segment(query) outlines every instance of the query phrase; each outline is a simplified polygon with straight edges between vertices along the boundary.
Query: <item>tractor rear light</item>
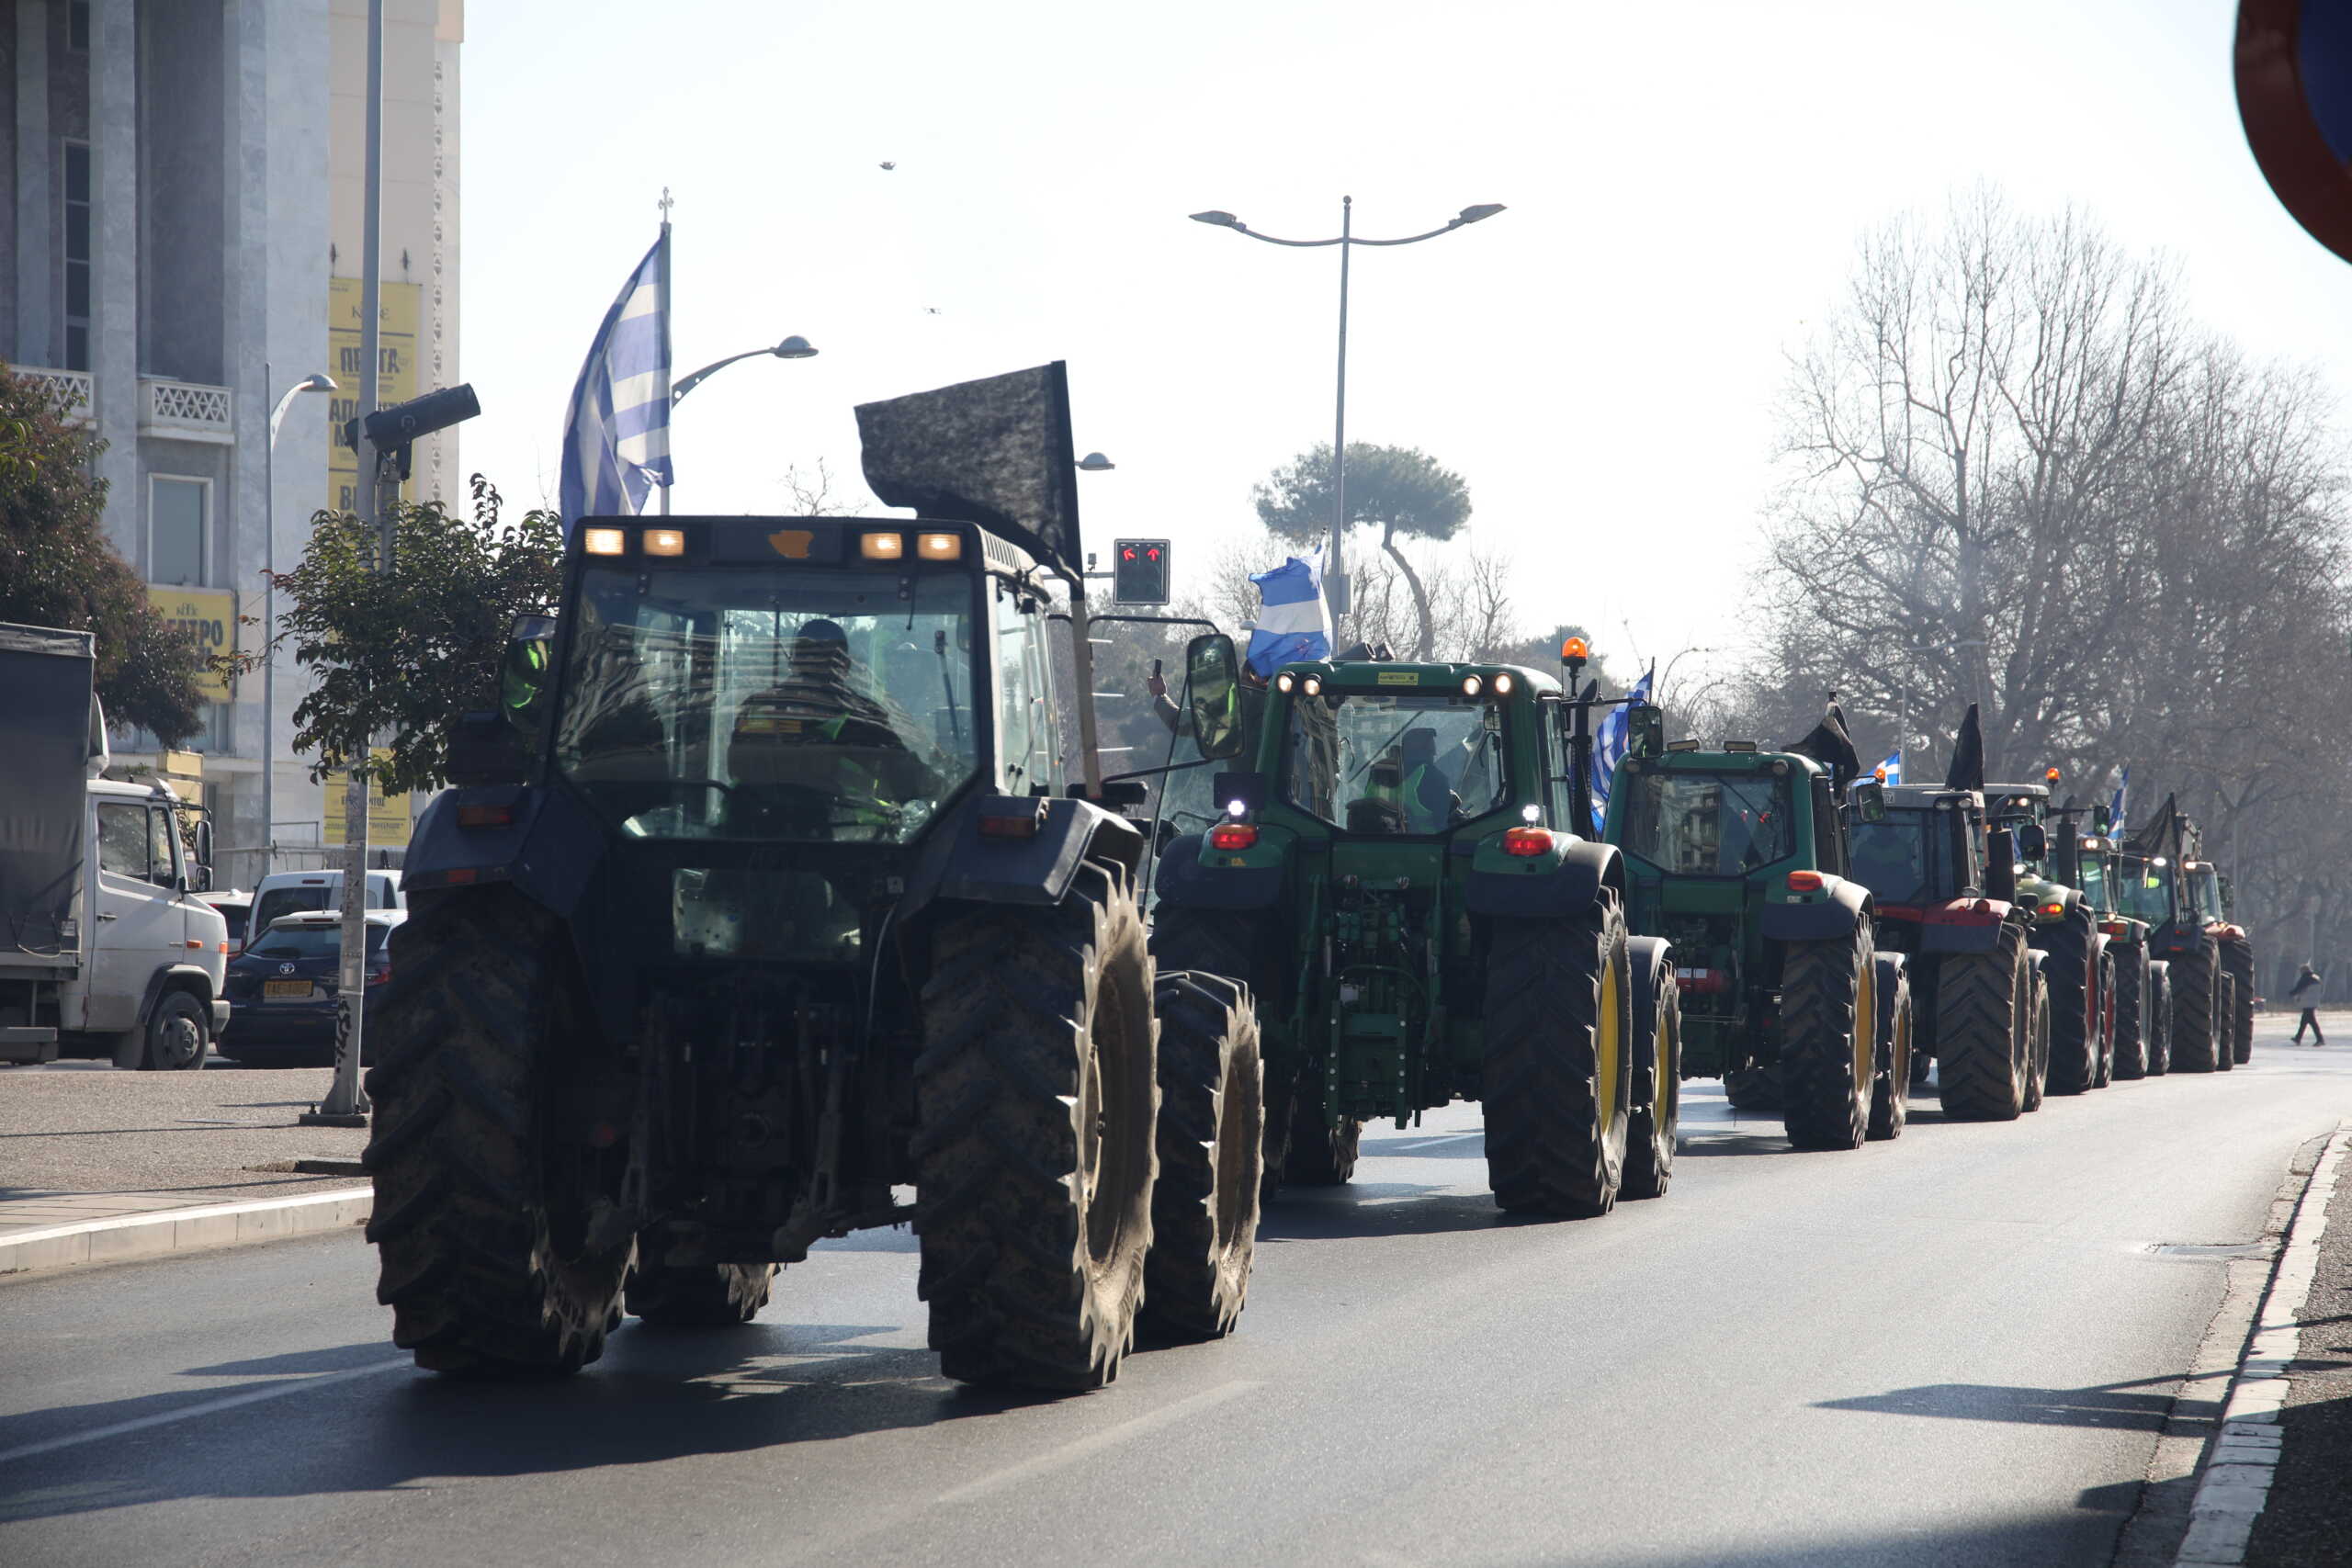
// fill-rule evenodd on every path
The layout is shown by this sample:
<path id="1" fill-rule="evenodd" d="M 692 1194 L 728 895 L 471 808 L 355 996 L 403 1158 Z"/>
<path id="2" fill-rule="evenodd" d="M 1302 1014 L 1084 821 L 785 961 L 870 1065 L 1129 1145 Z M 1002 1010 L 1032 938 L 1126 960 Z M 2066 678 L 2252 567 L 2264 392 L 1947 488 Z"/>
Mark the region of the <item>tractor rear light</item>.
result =
<path id="1" fill-rule="evenodd" d="M 2063 916 L 2066 911 L 2063 900 L 2049 900 L 2040 905 L 2040 912 L 2042 916 L 2054 918 Z"/>
<path id="2" fill-rule="evenodd" d="M 2129 930 L 2124 922 L 2119 920 L 2100 922 L 2098 929 L 2103 934 L 2111 938 L 2121 938 L 2129 935 Z"/>
<path id="3" fill-rule="evenodd" d="M 1785 884 L 1791 892 L 1812 892 L 1820 890 L 1824 885 L 1823 874 L 1817 871 L 1798 870 L 1788 873 Z"/>
<path id="4" fill-rule="evenodd" d="M 624 553 L 626 539 L 625 532 L 620 528 L 596 527 L 584 529 L 582 536 L 582 548 L 586 554 L 601 556 L 618 556 Z"/>
<path id="5" fill-rule="evenodd" d="M 860 536 L 860 552 L 862 558 L 869 560 L 899 560 L 905 555 L 904 536 L 897 533 L 868 532 Z"/>
<path id="6" fill-rule="evenodd" d="M 1238 851 L 1250 849 L 1258 842 L 1259 831 L 1254 824 L 1236 822 L 1225 822 L 1212 829 L 1208 836 L 1211 848 L 1223 851 Z"/>
<path id="7" fill-rule="evenodd" d="M 511 804 L 473 804 L 460 806 L 457 812 L 458 826 L 465 829 L 481 829 L 508 827 L 514 824 L 514 811 Z"/>
<path id="8" fill-rule="evenodd" d="M 1507 855 L 1518 857 L 1535 857 L 1548 855 L 1553 849 L 1554 840 L 1550 829 L 1538 826 L 1521 826 L 1506 829 L 1502 836 L 1502 847 Z"/>
<path id="9" fill-rule="evenodd" d="M 1029 840 L 1036 837 L 1042 821 L 1042 811 L 1022 814 L 983 814 L 978 818 L 978 829 L 980 837 L 1003 840 Z"/>

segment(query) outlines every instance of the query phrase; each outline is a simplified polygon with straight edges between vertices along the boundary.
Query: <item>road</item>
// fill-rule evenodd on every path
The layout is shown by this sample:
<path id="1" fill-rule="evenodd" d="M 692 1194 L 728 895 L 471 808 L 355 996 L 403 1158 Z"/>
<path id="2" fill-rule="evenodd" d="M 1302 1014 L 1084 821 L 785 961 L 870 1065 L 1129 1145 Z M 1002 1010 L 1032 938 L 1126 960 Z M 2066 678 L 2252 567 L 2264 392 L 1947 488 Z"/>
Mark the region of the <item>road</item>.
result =
<path id="1" fill-rule="evenodd" d="M 1486 1193 L 1476 1108 L 1457 1107 L 1414 1131 L 1373 1130 L 1354 1187 L 1287 1198 L 1269 1211 L 1250 1309 L 1227 1342 L 1137 1355 L 1110 1391 L 1056 1402 L 982 1398 L 940 1380 L 923 1343 L 911 1236 L 881 1231 L 828 1246 L 779 1280 L 777 1302 L 751 1329 L 664 1336 L 629 1325 L 578 1380 L 524 1388 L 453 1385 L 413 1371 L 390 1346 L 368 1248 L 345 1235 L 0 1283 L 0 1562 L 31 1564 L 842 1563 L 1060 1563 L 2105 1564 L 2224 1292 L 2224 1263 L 2154 1248 L 2257 1238 L 2291 1156 L 2352 1111 L 2352 1053 L 2290 1050 L 2267 1022 L 2250 1069 L 2117 1086 L 2004 1127 L 1942 1124 L 1928 1095 L 1901 1142 L 1845 1155 L 1802 1155 L 1698 1085 L 1672 1193 L 1590 1223 L 1505 1222 Z M 2192 1380 L 2177 1414 L 2190 1426 L 2211 1411 L 2212 1379 Z"/>

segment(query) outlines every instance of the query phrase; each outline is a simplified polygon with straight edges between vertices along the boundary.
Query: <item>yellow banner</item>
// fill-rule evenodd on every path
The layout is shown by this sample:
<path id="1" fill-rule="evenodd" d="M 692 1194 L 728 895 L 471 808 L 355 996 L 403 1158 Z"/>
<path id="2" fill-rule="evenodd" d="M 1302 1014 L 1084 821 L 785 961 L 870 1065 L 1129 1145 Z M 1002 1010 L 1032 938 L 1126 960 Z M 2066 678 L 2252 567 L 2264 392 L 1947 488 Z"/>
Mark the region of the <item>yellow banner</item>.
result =
<path id="1" fill-rule="evenodd" d="M 371 848 L 405 847 L 413 831 L 413 806 L 410 795 L 404 793 L 387 797 L 371 785 L 368 799 L 368 841 Z M 347 771 L 331 771 L 325 775 L 321 842 L 338 847 L 345 842 Z M 371 753 L 378 762 L 389 761 L 392 754 L 390 748 L 378 747 Z"/>
<path id="2" fill-rule="evenodd" d="M 329 354 L 338 389 L 331 397 L 329 502 L 334 509 L 348 513 L 357 511 L 357 454 L 343 441 L 343 427 L 356 416 L 365 362 L 362 336 L 361 279 L 336 277 L 330 279 Z M 381 283 L 379 330 L 379 405 L 390 405 L 416 397 L 422 286 L 411 283 Z M 413 499 L 413 481 L 402 487 L 402 499 Z"/>
<path id="3" fill-rule="evenodd" d="M 237 597 L 233 591 L 149 586 L 150 602 L 165 621 L 193 638 L 201 652 L 208 656 L 234 654 L 238 644 Z M 198 672 L 198 692 L 208 701 L 229 702 L 234 691 L 232 676 L 206 669 Z"/>

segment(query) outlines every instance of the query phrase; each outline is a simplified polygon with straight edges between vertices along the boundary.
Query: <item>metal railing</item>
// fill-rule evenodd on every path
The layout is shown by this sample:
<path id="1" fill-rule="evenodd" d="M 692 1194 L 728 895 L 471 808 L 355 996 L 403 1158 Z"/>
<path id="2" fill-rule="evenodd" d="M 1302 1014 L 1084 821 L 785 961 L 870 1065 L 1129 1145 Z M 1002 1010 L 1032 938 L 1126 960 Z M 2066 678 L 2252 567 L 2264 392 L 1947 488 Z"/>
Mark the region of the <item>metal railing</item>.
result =
<path id="1" fill-rule="evenodd" d="M 159 378 L 141 378 L 141 427 L 144 431 L 182 438 L 225 444 L 234 441 L 233 398 L 228 388 Z"/>

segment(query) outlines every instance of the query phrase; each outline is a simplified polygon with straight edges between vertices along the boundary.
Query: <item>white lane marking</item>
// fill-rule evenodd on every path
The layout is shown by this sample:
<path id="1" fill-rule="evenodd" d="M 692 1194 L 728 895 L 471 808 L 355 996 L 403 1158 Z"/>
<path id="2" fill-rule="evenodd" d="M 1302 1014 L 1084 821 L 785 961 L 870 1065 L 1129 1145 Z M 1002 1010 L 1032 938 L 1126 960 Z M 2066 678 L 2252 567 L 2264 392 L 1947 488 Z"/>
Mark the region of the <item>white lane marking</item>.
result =
<path id="1" fill-rule="evenodd" d="M 18 1460 L 203 1416 L 413 1365 L 406 1357 L 340 1371 L 279 1382 L 170 1411 L 55 1438 L 0 1452 L 0 1467 Z"/>
<path id="2" fill-rule="evenodd" d="M 1063 1467 L 1093 1453 L 1185 1418 L 1261 1386 L 1259 1382 L 1237 1380 L 1217 1386 L 1127 1421 L 1081 1438 L 1061 1447 L 941 1494 L 933 1502 L 935 1506 L 968 1500 Z"/>
<path id="3" fill-rule="evenodd" d="M 1483 1135 L 1483 1130 L 1459 1133 L 1415 1140 L 1391 1145 L 1380 1152 L 1388 1155 L 1401 1154 L 1404 1150 L 1422 1148 L 1439 1144 Z"/>

